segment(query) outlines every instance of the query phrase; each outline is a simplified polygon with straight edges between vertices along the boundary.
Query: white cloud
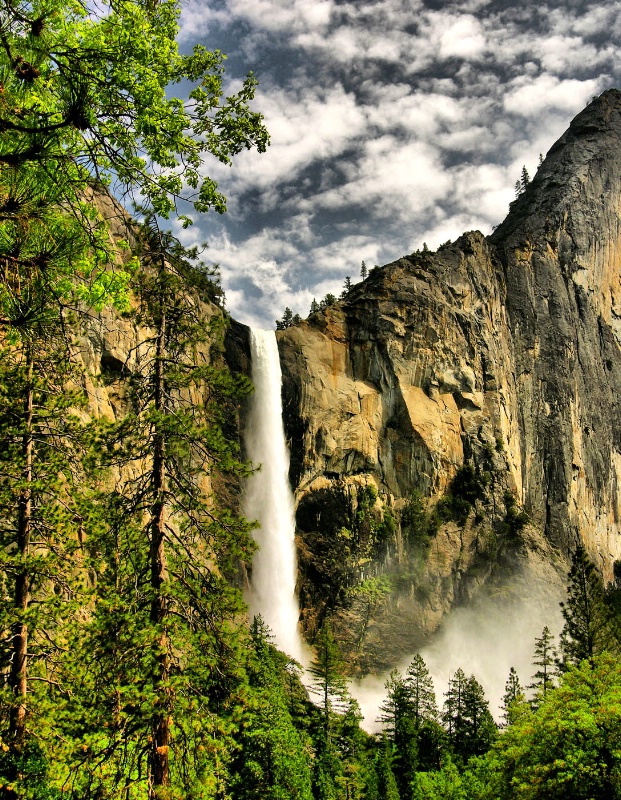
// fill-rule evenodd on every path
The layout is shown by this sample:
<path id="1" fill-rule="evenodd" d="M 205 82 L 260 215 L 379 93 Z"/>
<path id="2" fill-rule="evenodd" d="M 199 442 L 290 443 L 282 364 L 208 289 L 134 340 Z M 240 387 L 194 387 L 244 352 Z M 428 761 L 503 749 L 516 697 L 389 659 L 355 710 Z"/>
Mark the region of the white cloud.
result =
<path id="1" fill-rule="evenodd" d="M 600 79 L 579 80 L 575 79 L 560 80 L 554 75 L 543 74 L 533 80 L 518 78 L 510 84 L 510 88 L 504 99 L 504 107 L 506 111 L 524 116 L 532 116 L 558 109 L 575 113 L 586 104 L 599 89 Z"/>
<path id="2" fill-rule="evenodd" d="M 228 9 L 224 8 L 214 8 L 210 3 L 203 0 L 186 0 L 181 5 L 181 12 L 179 20 L 180 31 L 178 38 L 183 45 L 189 41 L 194 42 L 198 39 L 207 35 L 214 26 L 225 26 L 231 23 L 233 18 Z"/>
<path id="3" fill-rule="evenodd" d="M 258 157 L 254 151 L 244 151 L 236 159 L 235 167 L 232 171 L 215 164 L 209 164 L 209 174 L 219 181 L 226 181 L 229 195 L 250 190 L 261 190 L 261 206 L 264 210 L 277 206 L 283 202 L 279 188 L 280 184 L 294 182 L 302 170 L 314 163 L 337 156 L 366 131 L 365 111 L 358 106 L 354 95 L 345 91 L 342 86 L 337 85 L 326 90 L 290 91 L 278 89 L 264 92 L 256 106 L 265 116 L 265 124 L 270 133 L 271 143 L 266 153 Z"/>
<path id="4" fill-rule="evenodd" d="M 239 18 L 243 18 L 258 28 L 275 31 L 286 31 L 290 33 L 298 33 L 310 30 L 323 29 L 328 25 L 334 5 L 333 0 L 229 0 L 228 6 L 232 14 Z"/>
<path id="5" fill-rule="evenodd" d="M 450 58 L 455 57 L 468 59 L 481 57 L 487 46 L 486 40 L 481 23 L 474 17 L 467 15 L 454 16 L 441 14 L 429 15 L 435 30 L 440 30 L 439 51 L 440 58 Z"/>
<path id="6" fill-rule="evenodd" d="M 550 24 L 555 30 L 565 33 L 573 33 L 582 36 L 611 35 L 615 36 L 621 29 L 621 2 L 596 3 L 581 9 L 575 14 L 569 13 L 567 8 L 554 8 L 549 13 Z"/>

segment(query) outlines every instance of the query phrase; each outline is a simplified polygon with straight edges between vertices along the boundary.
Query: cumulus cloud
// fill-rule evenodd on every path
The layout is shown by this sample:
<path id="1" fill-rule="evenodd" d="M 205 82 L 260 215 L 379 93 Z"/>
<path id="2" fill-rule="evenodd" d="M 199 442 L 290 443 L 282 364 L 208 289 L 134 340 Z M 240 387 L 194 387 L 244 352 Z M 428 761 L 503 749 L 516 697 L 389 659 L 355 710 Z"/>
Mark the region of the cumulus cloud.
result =
<path id="1" fill-rule="evenodd" d="M 229 0 L 228 7 L 233 15 L 244 19 L 258 28 L 284 31 L 295 34 L 305 31 L 325 28 L 329 23 L 334 4 L 333 0 L 313 0 L 309 3 L 304 0 Z"/>
<path id="2" fill-rule="evenodd" d="M 598 88 L 599 79 L 593 79 L 582 81 L 573 79 L 561 80 L 552 75 L 542 74 L 533 80 L 519 79 L 513 82 L 504 98 L 504 106 L 507 111 L 527 117 L 531 117 L 556 109 L 575 112 L 580 106 L 584 106 L 586 101 L 591 99 Z"/>

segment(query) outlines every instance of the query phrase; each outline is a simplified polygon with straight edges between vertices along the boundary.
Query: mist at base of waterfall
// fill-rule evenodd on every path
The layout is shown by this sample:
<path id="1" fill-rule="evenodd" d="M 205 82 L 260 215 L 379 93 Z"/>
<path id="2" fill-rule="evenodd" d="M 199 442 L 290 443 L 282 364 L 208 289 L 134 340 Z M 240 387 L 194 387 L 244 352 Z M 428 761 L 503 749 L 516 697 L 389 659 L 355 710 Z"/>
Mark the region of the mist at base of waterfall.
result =
<path id="1" fill-rule="evenodd" d="M 524 690 L 531 683 L 538 668 L 533 663 L 535 639 L 540 637 L 543 627 L 547 625 L 558 643 L 558 634 L 563 626 L 559 603 L 564 597 L 562 582 L 557 575 L 548 574 L 549 580 L 523 572 L 517 574 L 501 589 L 484 591 L 466 606 L 453 609 L 441 627 L 420 652 L 433 679 L 438 708 L 441 713 L 450 678 L 460 667 L 467 676 L 473 674 L 483 688 L 493 717 L 499 722 L 502 715 L 502 700 L 510 668 L 515 667 Z M 364 719 L 362 725 L 369 733 L 381 730 L 379 721 L 380 707 L 386 698 L 385 683 L 389 676 L 389 671 L 380 675 L 369 675 L 361 680 L 350 682 L 350 692 L 359 702 Z M 404 675 L 413 657 L 414 652 L 394 666 Z"/>

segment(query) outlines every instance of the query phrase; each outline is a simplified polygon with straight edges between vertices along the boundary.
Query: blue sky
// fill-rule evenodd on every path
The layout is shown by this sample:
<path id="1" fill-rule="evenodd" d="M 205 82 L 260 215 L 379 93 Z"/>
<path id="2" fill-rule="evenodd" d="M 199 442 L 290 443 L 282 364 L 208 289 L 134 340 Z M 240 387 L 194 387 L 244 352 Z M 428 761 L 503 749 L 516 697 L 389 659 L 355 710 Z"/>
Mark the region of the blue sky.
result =
<path id="1" fill-rule="evenodd" d="M 242 153 L 231 168 L 210 162 L 205 169 L 228 198 L 228 214 L 194 215 L 194 227 L 177 233 L 187 245 L 207 241 L 206 260 L 220 264 L 229 312 L 244 323 L 270 329 L 286 306 L 306 317 L 312 299 L 340 293 L 346 275 L 358 281 L 361 261 L 381 265 L 428 244 L 432 248 L 473 228 L 488 234 L 505 216 L 523 165 L 533 174 L 538 162 L 590 98 L 613 86 L 621 87 L 621 2 L 489 2 L 478 0 L 455 3 L 410 0 L 186 0 L 182 7 L 180 43 L 183 50 L 198 42 L 225 52 L 231 89 L 251 69 L 259 81 L 254 108 L 263 112 L 272 142 L 265 154 Z"/>

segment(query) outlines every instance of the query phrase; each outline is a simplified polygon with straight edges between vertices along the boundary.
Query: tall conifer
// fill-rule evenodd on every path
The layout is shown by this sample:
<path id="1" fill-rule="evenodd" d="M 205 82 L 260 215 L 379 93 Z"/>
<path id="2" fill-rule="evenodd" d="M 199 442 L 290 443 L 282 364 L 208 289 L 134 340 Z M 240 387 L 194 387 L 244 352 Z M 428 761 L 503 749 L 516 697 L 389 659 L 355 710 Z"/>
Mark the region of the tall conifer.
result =
<path id="1" fill-rule="evenodd" d="M 565 623 L 561 635 L 561 650 L 564 664 L 578 665 L 581 661 L 587 659 L 592 662 L 594 656 L 616 646 L 613 623 L 610 611 L 606 604 L 603 583 L 584 547 L 580 544 L 576 548 L 568 576 L 567 597 L 566 601 L 560 604 Z"/>

